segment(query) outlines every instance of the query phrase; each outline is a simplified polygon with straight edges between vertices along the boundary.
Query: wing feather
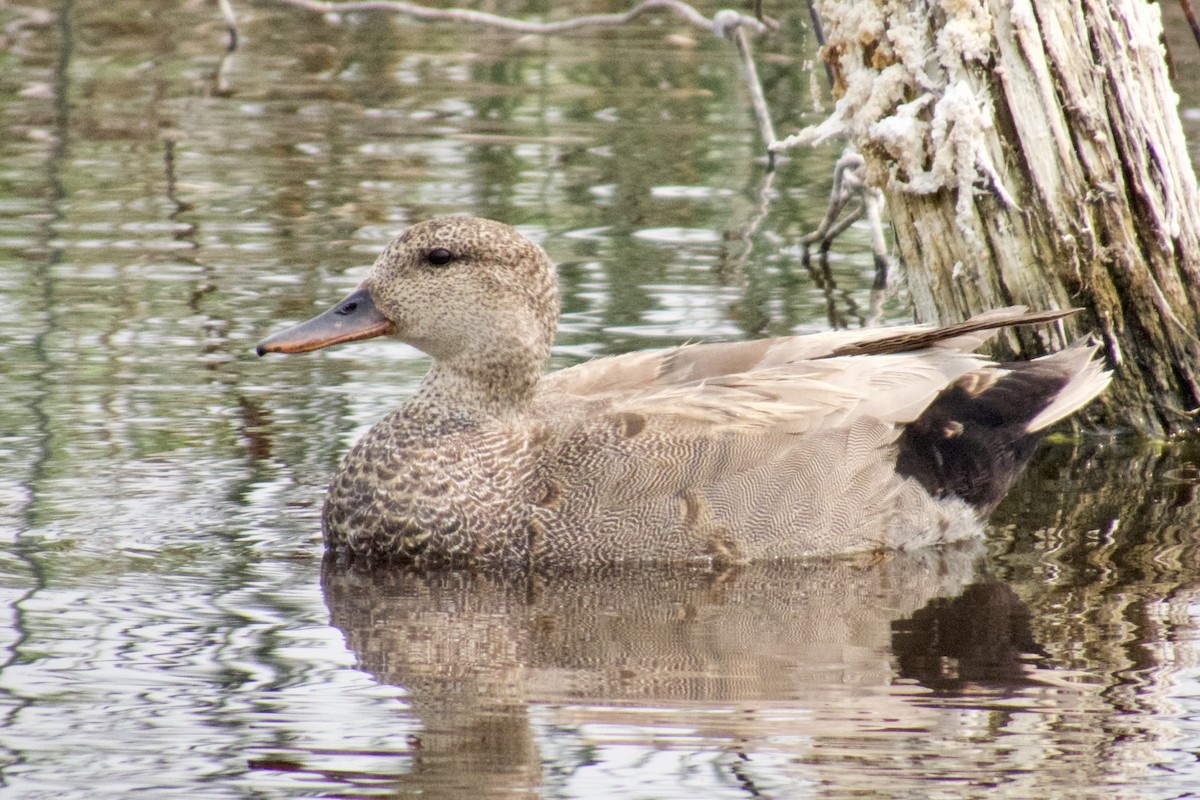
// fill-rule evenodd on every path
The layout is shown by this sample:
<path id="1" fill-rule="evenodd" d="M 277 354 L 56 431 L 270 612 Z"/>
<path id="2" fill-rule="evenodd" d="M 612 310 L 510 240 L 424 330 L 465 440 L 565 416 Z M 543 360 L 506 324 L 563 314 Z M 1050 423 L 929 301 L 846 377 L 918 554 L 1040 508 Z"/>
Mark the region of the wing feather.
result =
<path id="1" fill-rule="evenodd" d="M 900 353 L 911 354 L 934 348 L 947 352 L 967 353 L 979 347 L 1000 328 L 1015 325 L 1050 321 L 1071 314 L 1076 310 L 1028 313 L 1022 305 L 988 311 L 959 324 L 939 328 L 928 325 L 907 325 L 846 331 L 832 331 L 806 335 L 737 342 L 697 344 L 661 350 L 644 351 L 599 359 L 549 374 L 543 378 L 543 391 L 583 396 L 681 386 L 728 376 L 740 375 L 813 361 Z"/>

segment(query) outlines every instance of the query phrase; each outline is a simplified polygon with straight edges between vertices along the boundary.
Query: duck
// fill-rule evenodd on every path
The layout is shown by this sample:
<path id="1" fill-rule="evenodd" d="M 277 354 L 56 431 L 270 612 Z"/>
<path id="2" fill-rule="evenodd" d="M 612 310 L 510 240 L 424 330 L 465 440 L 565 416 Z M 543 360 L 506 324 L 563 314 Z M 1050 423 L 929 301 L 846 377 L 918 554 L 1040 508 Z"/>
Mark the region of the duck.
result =
<path id="1" fill-rule="evenodd" d="M 512 226 L 486 219 L 455 215 L 415 223 L 387 245 L 357 288 L 322 314 L 262 339 L 256 352 L 295 354 L 382 335 L 416 347 L 433 359 L 414 394 L 369 429 L 345 455 L 328 488 L 321 518 L 326 551 L 339 559 L 420 569 L 463 568 L 573 569 L 642 562 L 727 566 L 767 560 L 867 554 L 943 545 L 981 536 L 988 516 L 1026 466 L 1046 430 L 1102 393 L 1111 378 L 1095 343 L 1082 339 L 1051 355 L 1002 364 L 974 351 L 1001 328 L 1058 321 L 1077 309 L 1031 312 L 1020 306 L 992 310 L 944 327 L 913 324 L 730 342 L 697 343 L 599 358 L 553 372 L 545 372 L 561 314 L 556 269 L 544 250 Z"/>

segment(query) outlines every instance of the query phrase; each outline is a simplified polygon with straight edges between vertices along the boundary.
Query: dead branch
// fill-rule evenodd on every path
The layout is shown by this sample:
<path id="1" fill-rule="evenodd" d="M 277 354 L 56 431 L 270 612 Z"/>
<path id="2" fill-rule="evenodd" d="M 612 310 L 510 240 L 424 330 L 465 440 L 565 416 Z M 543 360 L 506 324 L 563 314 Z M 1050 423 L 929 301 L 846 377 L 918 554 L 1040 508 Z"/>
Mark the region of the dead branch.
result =
<path id="1" fill-rule="evenodd" d="M 523 34 L 559 34 L 583 28 L 603 26 L 607 27 L 623 25 L 650 11 L 667 10 L 692 25 L 717 34 L 721 34 L 717 17 L 710 19 L 682 0 L 644 0 L 625 13 L 588 15 L 555 22 L 530 22 L 468 9 L 436 9 L 398 0 L 349 0 L 345 2 L 323 2 L 319 0 L 276 0 L 282 4 L 322 14 L 339 14 L 370 11 L 381 11 L 400 14 L 418 19 L 448 21 L 476 24 Z M 766 31 L 769 26 L 750 16 L 738 14 L 737 24 L 759 33 Z"/>

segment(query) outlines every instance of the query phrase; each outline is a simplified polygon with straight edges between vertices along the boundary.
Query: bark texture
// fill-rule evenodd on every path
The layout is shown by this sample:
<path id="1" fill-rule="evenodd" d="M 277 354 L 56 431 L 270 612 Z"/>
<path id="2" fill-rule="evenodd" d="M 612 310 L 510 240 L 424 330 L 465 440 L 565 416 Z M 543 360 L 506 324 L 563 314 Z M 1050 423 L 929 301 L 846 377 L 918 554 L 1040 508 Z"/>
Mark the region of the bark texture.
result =
<path id="1" fill-rule="evenodd" d="M 1066 330 L 1022 333 L 1006 345 L 1023 356 L 1059 347 L 1067 340 L 1096 330 L 1102 337 L 1118 380 L 1090 417 L 1094 424 L 1130 427 L 1155 436 L 1196 429 L 1200 387 L 1200 201 L 1165 64 L 1159 8 L 1139 0 L 829 0 L 819 5 L 827 24 L 826 57 L 837 73 L 839 101 L 833 117 L 798 137 L 811 142 L 836 134 L 845 134 L 866 158 L 868 181 L 884 189 L 919 319 L 944 323 L 1001 305 L 1021 303 L 1037 308 L 1083 306 L 1091 312 L 1068 321 Z"/>

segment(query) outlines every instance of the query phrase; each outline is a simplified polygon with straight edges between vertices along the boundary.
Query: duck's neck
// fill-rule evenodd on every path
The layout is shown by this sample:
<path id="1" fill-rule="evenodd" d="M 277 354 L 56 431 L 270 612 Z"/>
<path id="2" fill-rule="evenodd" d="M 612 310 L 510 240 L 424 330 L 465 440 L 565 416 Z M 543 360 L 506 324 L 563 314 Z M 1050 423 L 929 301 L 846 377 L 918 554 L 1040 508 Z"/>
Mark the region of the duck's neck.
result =
<path id="1" fill-rule="evenodd" d="M 409 403 L 425 411 L 444 412 L 484 419 L 489 418 L 507 419 L 520 414 L 529 407 L 541 377 L 546 354 L 528 354 L 523 358 L 515 359 L 510 356 L 506 357 L 493 356 L 449 361 L 436 360 Z"/>

